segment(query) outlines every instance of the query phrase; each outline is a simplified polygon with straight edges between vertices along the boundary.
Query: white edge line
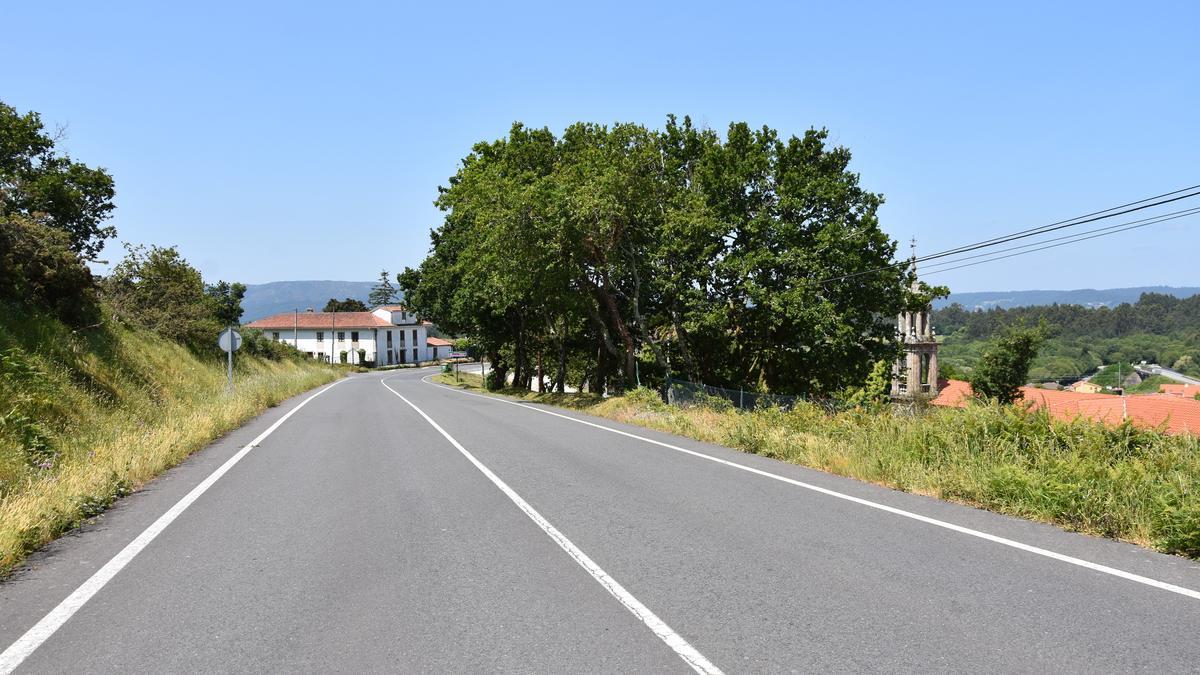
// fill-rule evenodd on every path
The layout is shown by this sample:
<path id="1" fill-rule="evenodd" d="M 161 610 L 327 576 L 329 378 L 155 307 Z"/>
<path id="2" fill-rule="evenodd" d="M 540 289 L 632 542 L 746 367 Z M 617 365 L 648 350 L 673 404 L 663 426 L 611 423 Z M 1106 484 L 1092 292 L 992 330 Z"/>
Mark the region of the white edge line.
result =
<path id="1" fill-rule="evenodd" d="M 58 605 L 4 651 L 0 656 L 0 674 L 6 675 L 14 670 L 60 628 L 85 604 L 126 566 L 181 514 L 247 454 L 308 403 L 333 387 L 348 380 L 341 379 L 317 391 L 289 411 L 231 457 L 142 532 Z"/>
<path id="2" fill-rule="evenodd" d="M 1200 591 L 1187 588 L 1111 567 L 937 519 L 797 480 L 653 439 L 526 404 L 494 396 L 486 396 L 432 382 L 423 377 L 422 382 L 462 394 L 508 404 L 557 417 L 649 443 L 830 496 L 1009 547 L 1181 595 L 1200 601 Z"/>
<path id="3" fill-rule="evenodd" d="M 513 502 L 577 563 L 692 668 L 697 673 L 716 675 L 723 672 L 718 668 L 607 573 L 492 471 L 478 460 L 426 413 L 390 386 L 384 380 L 380 380 L 381 384 L 407 404 L 423 418 Z"/>

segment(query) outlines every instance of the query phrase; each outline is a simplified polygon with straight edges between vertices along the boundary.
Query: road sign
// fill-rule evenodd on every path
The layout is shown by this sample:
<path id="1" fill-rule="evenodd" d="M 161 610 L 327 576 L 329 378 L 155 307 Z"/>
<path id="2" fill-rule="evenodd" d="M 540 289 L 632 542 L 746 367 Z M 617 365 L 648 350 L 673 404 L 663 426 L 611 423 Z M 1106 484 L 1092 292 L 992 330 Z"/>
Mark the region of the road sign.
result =
<path id="1" fill-rule="evenodd" d="M 229 328 L 221 332 L 218 340 L 218 344 L 221 349 L 226 352 L 237 351 L 240 347 L 242 343 L 242 339 L 241 334 L 231 328 Z"/>

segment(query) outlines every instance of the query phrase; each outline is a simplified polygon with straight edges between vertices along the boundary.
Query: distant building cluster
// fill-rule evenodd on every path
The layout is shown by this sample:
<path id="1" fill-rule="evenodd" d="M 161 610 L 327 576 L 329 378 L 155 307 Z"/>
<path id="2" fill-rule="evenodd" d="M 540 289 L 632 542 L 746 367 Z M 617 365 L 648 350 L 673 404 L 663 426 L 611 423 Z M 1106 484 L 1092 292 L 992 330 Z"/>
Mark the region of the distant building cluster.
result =
<path id="1" fill-rule="evenodd" d="M 317 360 L 379 366 L 433 361 L 448 357 L 452 348 L 450 341 L 426 335 L 431 322 L 421 320 L 402 305 L 386 305 L 367 312 L 315 312 L 310 309 L 303 312 L 281 313 L 251 322 L 245 327 L 260 330 L 272 340 L 289 344 Z"/>

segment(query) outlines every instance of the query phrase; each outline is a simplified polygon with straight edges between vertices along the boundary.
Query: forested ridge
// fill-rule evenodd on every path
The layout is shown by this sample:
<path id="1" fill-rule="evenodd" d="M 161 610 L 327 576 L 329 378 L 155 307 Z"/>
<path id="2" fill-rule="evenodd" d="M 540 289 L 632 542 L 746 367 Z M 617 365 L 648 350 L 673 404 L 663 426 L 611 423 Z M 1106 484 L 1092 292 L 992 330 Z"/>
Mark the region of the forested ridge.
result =
<path id="1" fill-rule="evenodd" d="M 1090 308 L 1077 305 L 1057 305 L 969 311 L 957 303 L 933 312 L 932 321 L 938 332 L 945 336 L 941 352 L 942 359 L 952 367 L 967 369 L 973 366 L 987 339 L 1008 327 L 1021 324 L 1034 325 L 1043 320 L 1053 335 L 1044 345 L 1030 373 L 1031 380 L 1067 379 L 1084 375 L 1104 364 L 1147 361 L 1170 367 L 1193 376 L 1200 376 L 1200 295 L 1183 298 L 1157 293 L 1143 293 L 1137 302 L 1108 307 Z"/>
<path id="2" fill-rule="evenodd" d="M 894 358 L 896 313 L 927 300 L 911 292 L 908 270 L 892 266 L 897 244 L 880 229 L 877 214 L 883 196 L 865 190 L 849 167 L 850 150 L 828 145 L 825 130 L 784 138 L 772 129 L 732 123 L 724 136 L 671 116 L 660 131 L 629 123 L 572 125 L 560 135 L 514 123 L 507 138 L 475 144 L 437 200 L 445 221 L 431 232 L 432 249 L 421 266 L 398 275 L 408 305 L 448 332 L 468 337 L 495 365 L 499 377 L 514 371 L 516 385 L 527 388 L 540 367 L 559 391 L 567 380 L 597 392 L 659 382 L 668 376 L 783 393 L 825 394 L 863 383 L 875 363 Z"/>

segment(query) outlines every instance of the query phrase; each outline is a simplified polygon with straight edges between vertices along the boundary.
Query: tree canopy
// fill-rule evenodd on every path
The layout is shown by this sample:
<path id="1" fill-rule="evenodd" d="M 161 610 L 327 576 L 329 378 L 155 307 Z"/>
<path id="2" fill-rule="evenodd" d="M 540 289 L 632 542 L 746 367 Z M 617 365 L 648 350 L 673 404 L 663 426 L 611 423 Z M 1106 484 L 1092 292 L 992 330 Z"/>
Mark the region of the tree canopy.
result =
<path id="1" fill-rule="evenodd" d="M 35 111 L 21 115 L 12 107 L 0 102 L 0 218 L 21 216 L 39 224 L 66 232 L 69 249 L 86 260 L 94 260 L 103 247 L 105 240 L 115 236 L 115 227 L 102 225 L 113 209 L 114 186 L 111 176 L 103 169 L 88 167 L 55 150 L 55 138 L 45 132 L 39 115 Z"/>
<path id="2" fill-rule="evenodd" d="M 748 386 L 764 391 L 821 395 L 864 382 L 874 363 L 894 356 L 894 315 L 913 301 L 908 270 L 892 266 L 896 245 L 879 227 L 877 212 L 883 198 L 862 188 L 846 148 L 828 145 L 824 129 L 782 139 L 776 130 L 734 123 L 723 136 L 671 116 L 661 131 L 634 124 L 573 124 L 560 135 L 515 123 L 506 138 L 476 144 L 436 201 L 445 221 L 431 233 L 432 251 L 422 264 L 397 276 L 407 305 L 451 333 L 471 337 L 503 373 L 512 369 L 517 386 L 528 386 L 539 363 L 560 390 L 569 376 L 597 391 L 680 376 L 717 385 Z"/>
<path id="3" fill-rule="evenodd" d="M 359 312 L 370 310 L 362 301 L 357 299 L 348 297 L 343 300 L 339 300 L 331 297 L 324 307 L 322 311 L 327 312 Z"/>
<path id="4" fill-rule="evenodd" d="M 239 324 L 244 311 L 241 304 L 247 290 L 244 284 L 235 282 L 231 283 L 220 280 L 217 284 L 206 286 L 205 291 L 212 305 L 214 318 L 221 324 L 225 326 L 231 326 Z"/>
<path id="5" fill-rule="evenodd" d="M 1026 382 L 1030 368 L 1046 338 L 1046 326 L 1041 325 L 1033 328 L 1022 326 L 1011 327 L 992 341 L 969 378 L 973 390 L 980 397 L 995 400 L 1001 403 L 1012 403 L 1020 397 L 1020 387 Z"/>

